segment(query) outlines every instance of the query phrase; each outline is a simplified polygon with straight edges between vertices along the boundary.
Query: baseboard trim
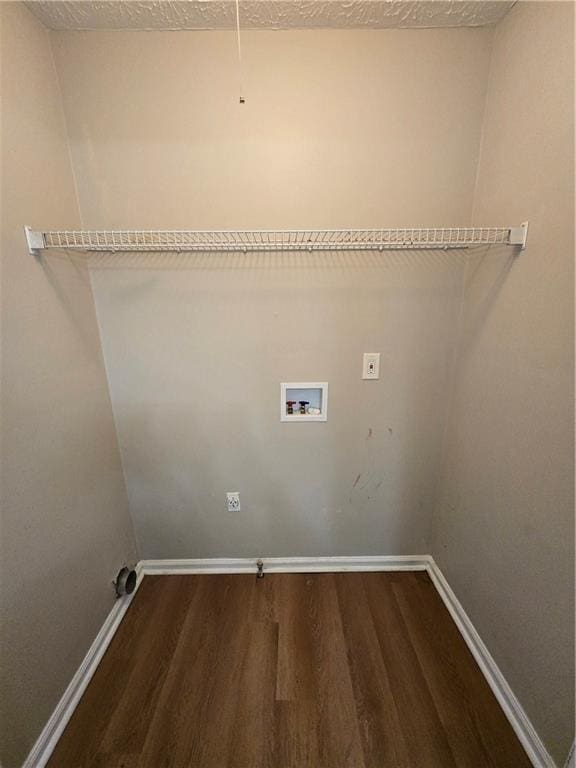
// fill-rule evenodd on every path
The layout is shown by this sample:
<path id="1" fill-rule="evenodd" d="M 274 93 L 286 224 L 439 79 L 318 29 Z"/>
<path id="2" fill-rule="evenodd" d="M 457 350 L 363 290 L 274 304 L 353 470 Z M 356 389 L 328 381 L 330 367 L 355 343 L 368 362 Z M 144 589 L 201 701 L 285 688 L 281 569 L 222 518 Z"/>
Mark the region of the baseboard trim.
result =
<path id="1" fill-rule="evenodd" d="M 427 571 L 432 581 L 532 763 L 535 768 L 557 768 L 515 695 L 438 566 L 430 555 L 409 556 L 305 557 L 263 558 L 264 573 L 287 573 L 409 571 Z M 22 768 L 44 768 L 122 620 L 136 592 L 132 596 L 118 601 L 114 605 L 84 659 L 24 763 Z M 212 558 L 208 559 L 186 559 L 142 560 L 137 565 L 138 578 L 137 589 L 145 575 L 257 573 L 257 558 Z"/>
<path id="2" fill-rule="evenodd" d="M 373 556 L 339 557 L 282 557 L 262 558 L 264 573 L 297 573 L 320 572 L 371 571 L 404 571 L 426 570 L 428 566 L 428 555 L 417 555 L 415 556 Z M 175 559 L 141 560 L 140 565 L 145 575 L 172 575 L 257 573 L 257 558 L 248 558 Z"/>
<path id="3" fill-rule="evenodd" d="M 433 558 L 429 556 L 427 569 L 433 583 L 480 668 L 528 756 L 535 768 L 557 768 L 556 763 L 548 752 L 518 700 L 482 639 Z"/>
<path id="4" fill-rule="evenodd" d="M 138 580 L 135 591 L 130 595 L 116 601 L 79 667 L 65 691 L 21 768 L 44 768 L 87 687 L 138 589 L 143 577 L 142 569 L 137 565 Z"/>
<path id="5" fill-rule="evenodd" d="M 568 755 L 564 764 L 564 768 L 576 768 L 576 742 L 573 742 Z"/>

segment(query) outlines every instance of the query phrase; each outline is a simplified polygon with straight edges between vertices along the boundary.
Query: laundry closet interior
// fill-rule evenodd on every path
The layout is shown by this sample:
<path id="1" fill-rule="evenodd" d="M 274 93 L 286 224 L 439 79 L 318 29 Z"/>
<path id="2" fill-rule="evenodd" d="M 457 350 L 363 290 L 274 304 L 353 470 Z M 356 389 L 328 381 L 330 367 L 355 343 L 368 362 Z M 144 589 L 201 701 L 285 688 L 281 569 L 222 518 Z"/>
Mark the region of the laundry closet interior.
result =
<path id="1" fill-rule="evenodd" d="M 78 2 L 1 2 L 1 46 L 2 451 L 0 764 L 5 768 L 262 768 L 563 768 L 574 763 L 574 3 L 371 0 L 222 0 Z"/>

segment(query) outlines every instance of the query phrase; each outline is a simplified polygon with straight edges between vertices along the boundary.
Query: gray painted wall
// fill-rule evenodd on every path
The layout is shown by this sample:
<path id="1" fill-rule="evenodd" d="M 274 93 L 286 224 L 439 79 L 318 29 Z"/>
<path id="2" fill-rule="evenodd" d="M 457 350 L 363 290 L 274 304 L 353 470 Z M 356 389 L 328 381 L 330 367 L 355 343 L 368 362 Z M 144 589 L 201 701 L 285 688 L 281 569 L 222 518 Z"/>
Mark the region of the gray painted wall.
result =
<path id="1" fill-rule="evenodd" d="M 412 553 L 429 551 L 430 501 L 437 485 L 446 376 L 462 278 L 457 256 L 384 257 L 354 255 L 297 257 L 271 255 L 254 258 L 250 267 L 243 256 L 190 260 L 187 268 L 149 270 L 96 270 L 93 279 L 131 506 L 143 557 L 246 556 Z M 329 410 L 327 423 L 280 423 L 280 381 L 329 381 Z M 361 381 L 362 351 L 382 351 L 382 378 L 378 381 Z M 242 512 L 231 514 L 225 510 L 225 491 L 241 491 Z"/>
<path id="2" fill-rule="evenodd" d="M 347 254 L 122 258 L 100 259 L 91 273 L 133 518 L 143 557 L 411 553 L 428 551 L 430 514 L 438 478 L 444 406 L 462 288 L 463 258 L 457 253 Z M 234 33 L 56 33 L 54 40 L 84 218 L 88 226 L 181 227 L 332 227 L 464 223 L 470 218 L 492 29 L 452 30 L 253 32 L 243 35 L 246 66 L 246 105 L 238 105 Z M 329 381 L 330 403 L 328 423 L 286 424 L 279 420 L 280 381 Z M 381 380 L 361 381 L 362 352 L 381 351 Z M 242 512 L 232 515 L 225 510 L 225 492 L 241 492 Z"/>
<path id="3" fill-rule="evenodd" d="M 451 407 L 442 486 L 434 525 L 433 554 L 553 756 L 562 766 L 574 736 L 574 436 L 573 410 L 574 380 L 574 173 L 573 6 L 569 3 L 519 3 L 496 29 L 474 212 L 475 223 L 530 220 L 529 247 L 514 264 L 497 251 L 470 261 L 454 401 Z"/>
<path id="4" fill-rule="evenodd" d="M 88 272 L 81 263 L 55 254 L 38 263 L 26 251 L 22 228 L 27 222 L 38 227 L 66 227 L 80 224 L 58 86 L 48 34 L 21 4 L 1 2 L 2 128 L 2 375 L 1 410 L 2 456 L 0 570 L 1 607 L 0 760 L 4 768 L 19 768 L 83 658 L 115 599 L 110 582 L 122 562 L 135 558 L 135 547 L 103 364 Z"/>

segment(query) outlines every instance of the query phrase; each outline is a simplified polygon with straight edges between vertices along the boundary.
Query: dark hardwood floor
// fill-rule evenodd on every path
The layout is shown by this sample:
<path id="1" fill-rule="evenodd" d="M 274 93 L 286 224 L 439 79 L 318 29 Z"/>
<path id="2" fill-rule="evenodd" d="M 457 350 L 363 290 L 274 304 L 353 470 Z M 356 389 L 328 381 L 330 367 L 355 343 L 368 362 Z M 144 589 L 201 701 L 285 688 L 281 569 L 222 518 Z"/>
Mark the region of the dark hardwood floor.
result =
<path id="1" fill-rule="evenodd" d="M 50 761 L 49 768 L 471 768 L 527 768 L 531 765 L 428 577 L 423 573 L 271 574 L 260 580 L 248 575 L 168 576 L 146 577 Z"/>

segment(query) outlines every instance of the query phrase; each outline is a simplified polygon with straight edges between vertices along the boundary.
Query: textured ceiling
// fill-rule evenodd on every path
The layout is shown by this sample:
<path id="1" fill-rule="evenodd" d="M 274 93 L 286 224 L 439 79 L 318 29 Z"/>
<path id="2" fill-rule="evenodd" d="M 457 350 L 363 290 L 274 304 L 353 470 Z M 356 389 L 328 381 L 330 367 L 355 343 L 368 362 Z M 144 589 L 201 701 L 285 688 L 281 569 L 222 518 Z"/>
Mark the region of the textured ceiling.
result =
<path id="1" fill-rule="evenodd" d="M 494 23 L 503 17 L 514 3 L 503 0 L 427 0 L 423 1 L 407 0 L 240 0 L 241 27 L 246 28 L 381 28 L 481 26 Z M 26 3 L 30 10 L 48 27 L 54 29 L 217 29 L 234 28 L 236 21 L 234 0 L 104 0 L 34 0 Z"/>

